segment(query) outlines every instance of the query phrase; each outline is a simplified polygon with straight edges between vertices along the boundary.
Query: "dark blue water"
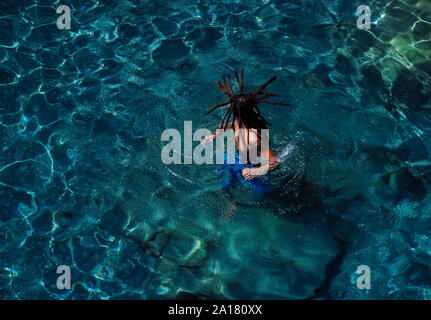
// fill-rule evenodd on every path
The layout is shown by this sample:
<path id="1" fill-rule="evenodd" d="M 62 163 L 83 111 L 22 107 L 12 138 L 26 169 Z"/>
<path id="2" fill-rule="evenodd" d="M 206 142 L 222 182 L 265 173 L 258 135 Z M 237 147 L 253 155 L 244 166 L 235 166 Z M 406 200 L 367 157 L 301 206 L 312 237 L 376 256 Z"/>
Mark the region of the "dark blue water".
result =
<path id="1" fill-rule="evenodd" d="M 429 194 L 431 179 L 431 113 L 431 5 L 428 0 L 382 1 L 330 0 L 190 1 L 141 1 L 137 0 L 103 1 L 1 0 L 0 11 L 0 299 L 154 299 L 194 297 L 214 298 L 339 299 L 427 299 L 431 297 L 431 211 Z M 245 68 L 246 91 L 251 91 L 274 74 L 280 74 L 269 90 L 280 93 L 293 107 L 263 105 L 261 111 L 271 124 L 272 149 L 285 160 L 280 171 L 272 173 L 273 193 L 258 199 L 239 188 L 228 197 L 215 181 L 215 165 L 164 165 L 161 160 L 161 134 L 167 127 L 182 130 L 184 121 L 192 119 L 194 128 L 215 128 L 223 111 L 205 117 L 202 113 L 225 99 L 215 85 L 221 75 Z M 360 4 L 370 5 L 373 23 L 369 31 L 357 29 L 355 11 Z M 70 5 L 72 13 L 72 29 L 59 30 L 56 25 L 58 5 Z M 360 264 L 371 267 L 371 290 L 358 290 L 355 271 Z M 70 265 L 72 290 L 60 290 L 56 287 L 58 265 Z"/>

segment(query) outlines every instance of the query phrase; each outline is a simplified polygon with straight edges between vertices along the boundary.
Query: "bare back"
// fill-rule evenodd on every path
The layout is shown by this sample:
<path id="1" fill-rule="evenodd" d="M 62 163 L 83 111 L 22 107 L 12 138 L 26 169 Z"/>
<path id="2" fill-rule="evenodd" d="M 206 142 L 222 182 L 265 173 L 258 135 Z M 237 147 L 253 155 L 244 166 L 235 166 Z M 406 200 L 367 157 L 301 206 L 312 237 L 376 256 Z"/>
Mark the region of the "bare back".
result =
<path id="1" fill-rule="evenodd" d="M 234 131 L 235 143 L 238 151 L 240 155 L 243 154 L 248 154 L 251 145 L 254 149 L 258 151 L 258 156 L 265 157 L 270 161 L 276 158 L 275 154 L 270 148 L 267 155 L 260 154 L 261 146 L 261 141 L 258 135 L 258 130 L 254 128 L 240 128 L 237 121 L 235 121 L 233 127 Z"/>

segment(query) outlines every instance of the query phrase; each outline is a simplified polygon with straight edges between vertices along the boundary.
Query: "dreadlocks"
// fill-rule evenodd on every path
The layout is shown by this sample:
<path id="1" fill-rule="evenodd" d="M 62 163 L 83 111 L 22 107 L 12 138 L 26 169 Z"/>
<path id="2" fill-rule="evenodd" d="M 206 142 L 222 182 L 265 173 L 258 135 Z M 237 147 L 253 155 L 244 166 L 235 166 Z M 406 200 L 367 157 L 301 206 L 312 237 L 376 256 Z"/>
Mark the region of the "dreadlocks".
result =
<path id="1" fill-rule="evenodd" d="M 267 129 L 268 123 L 261 115 L 257 105 L 263 103 L 290 106 L 290 104 L 265 100 L 270 97 L 280 97 L 280 95 L 263 91 L 271 83 L 279 76 L 275 75 L 263 84 L 255 91 L 251 93 L 244 93 L 244 70 L 242 70 L 239 77 L 237 71 L 234 72 L 237 82 L 239 90 L 238 95 L 234 92 L 230 75 L 228 75 L 228 82 L 223 74 L 222 76 L 223 84 L 219 81 L 216 83 L 219 89 L 229 97 L 228 101 L 215 106 L 205 114 L 209 114 L 219 108 L 229 105 L 229 107 L 224 116 L 220 125 L 220 129 L 226 130 L 233 115 L 232 124 L 238 122 L 240 128 L 244 128 Z"/>

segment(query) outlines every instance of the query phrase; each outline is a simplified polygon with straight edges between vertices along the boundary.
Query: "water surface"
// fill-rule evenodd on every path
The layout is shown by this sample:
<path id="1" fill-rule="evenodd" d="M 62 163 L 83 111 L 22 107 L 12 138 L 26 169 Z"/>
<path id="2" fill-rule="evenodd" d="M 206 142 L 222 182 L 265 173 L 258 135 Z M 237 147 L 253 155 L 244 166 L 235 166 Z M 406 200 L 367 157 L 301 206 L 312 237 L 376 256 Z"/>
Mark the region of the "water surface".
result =
<path id="1" fill-rule="evenodd" d="M 354 0 L 224 1 L 150 1 L 132 0 L 110 1 L 68 1 L 72 11 L 72 29 L 59 31 L 56 26 L 58 0 L 16 1 L 2 0 L 0 10 L 0 299 L 164 299 L 168 298 L 273 299 L 429 299 L 431 292 L 431 234 L 429 190 L 431 179 L 430 147 L 431 5 L 427 0 L 367 1 L 372 13 L 371 31 L 357 29 L 355 11 L 362 2 Z M 251 91 L 276 73 L 280 77 L 269 89 L 280 93 L 293 107 L 262 105 L 261 111 L 271 124 L 272 148 L 285 159 L 281 170 L 273 174 L 274 193 L 258 200 L 239 187 L 230 198 L 221 191 L 215 179 L 216 165 L 193 165 L 165 166 L 161 161 L 161 133 L 167 128 L 182 129 L 185 120 L 192 120 L 195 128 L 215 128 L 223 111 L 204 117 L 203 112 L 226 99 L 214 84 L 225 73 L 231 73 L 244 67 L 246 90 Z M 358 265 L 369 265 L 372 273 L 372 289 L 360 290 L 355 286 Z M 71 266 L 72 290 L 59 290 L 56 285 L 58 265 Z M 314 181 L 314 190 L 304 187 L 302 180 Z"/>

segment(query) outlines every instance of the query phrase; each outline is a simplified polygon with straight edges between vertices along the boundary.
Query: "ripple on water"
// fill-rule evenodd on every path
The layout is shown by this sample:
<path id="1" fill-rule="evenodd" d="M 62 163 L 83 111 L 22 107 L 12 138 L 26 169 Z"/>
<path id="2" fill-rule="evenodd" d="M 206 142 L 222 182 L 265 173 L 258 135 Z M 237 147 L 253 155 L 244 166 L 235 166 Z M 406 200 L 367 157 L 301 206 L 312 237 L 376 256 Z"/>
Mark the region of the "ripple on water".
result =
<path id="1" fill-rule="evenodd" d="M 356 1 L 264 1 L 203 3 L 118 1 L 114 2 L 72 1 L 72 30 L 57 30 L 55 23 L 56 12 L 51 1 L 0 1 L 0 288 L 1 298 L 115 299 L 195 297 L 232 298 L 310 298 L 322 285 L 328 298 L 429 298 L 429 210 L 428 191 L 431 180 L 429 123 L 430 87 L 430 9 L 427 1 L 370 1 L 374 22 L 370 30 L 355 29 Z M 246 91 L 252 90 L 275 72 L 281 76 L 269 89 L 280 94 L 294 107 L 262 106 L 261 111 L 271 122 L 272 147 L 284 160 L 282 168 L 274 176 L 277 192 L 263 199 L 256 200 L 239 188 L 230 197 L 220 191 L 215 179 L 215 166 L 178 166 L 166 168 L 160 161 L 160 133 L 168 127 L 182 129 L 182 120 L 193 120 L 195 128 L 216 125 L 222 112 L 203 118 L 206 108 L 224 100 L 214 83 L 225 73 L 245 67 Z M 356 289 L 356 267 L 364 263 L 372 267 L 374 290 L 365 292 Z M 71 265 L 73 278 L 72 290 L 64 294 L 56 289 L 56 269 L 59 264 Z"/>

